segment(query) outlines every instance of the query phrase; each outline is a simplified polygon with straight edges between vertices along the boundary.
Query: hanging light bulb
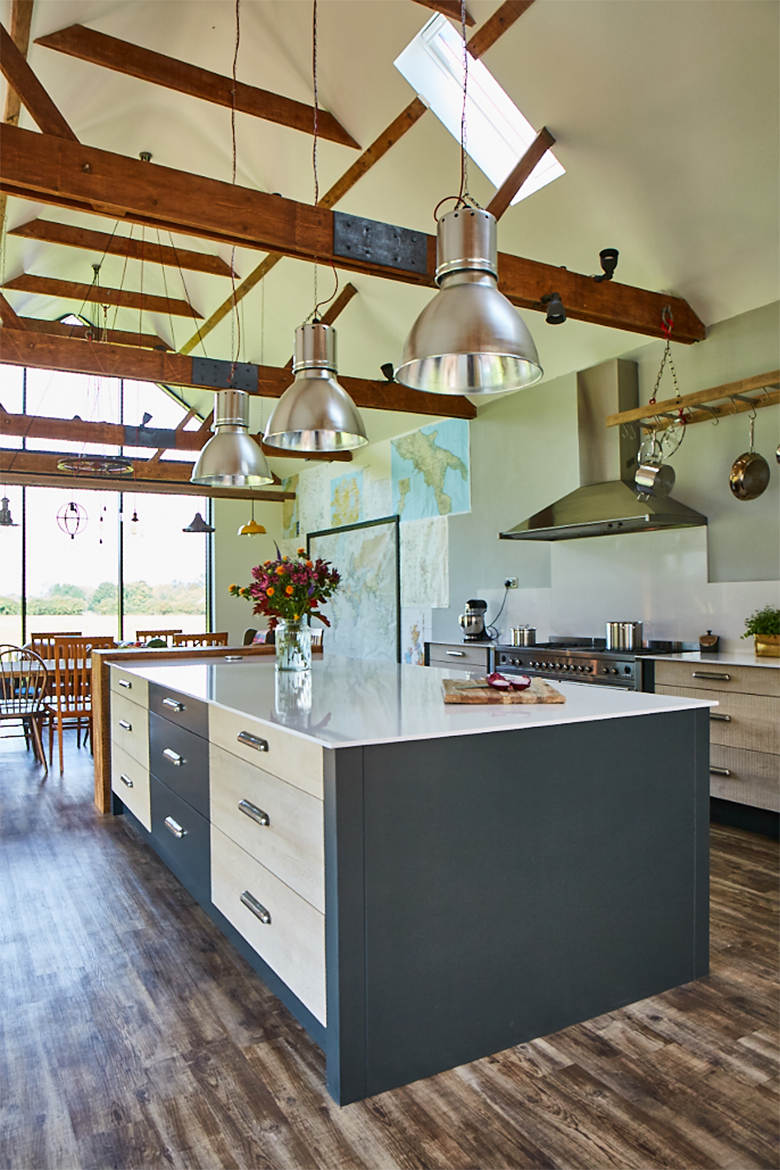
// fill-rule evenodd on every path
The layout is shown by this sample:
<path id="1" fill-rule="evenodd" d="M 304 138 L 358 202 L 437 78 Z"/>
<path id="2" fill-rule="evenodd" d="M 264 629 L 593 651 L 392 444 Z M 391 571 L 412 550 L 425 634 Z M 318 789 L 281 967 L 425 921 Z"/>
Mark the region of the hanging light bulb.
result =
<path id="1" fill-rule="evenodd" d="M 13 521 L 9 504 L 9 498 L 4 496 L 0 501 L 0 527 L 6 527 L 19 526 L 17 523 Z"/>
<path id="2" fill-rule="evenodd" d="M 395 376 L 396 381 L 417 390 L 441 394 L 486 394 L 519 389 L 537 383 L 543 373 L 532 337 L 516 309 L 497 288 L 496 219 L 489 211 L 461 205 L 438 221 L 436 282 L 441 289 L 419 316 L 407 339 Z"/>
<path id="3" fill-rule="evenodd" d="M 267 424 L 265 444 L 289 450 L 318 452 L 356 449 L 367 443 L 365 427 L 351 396 L 337 383 L 336 344 L 336 330 L 322 322 L 316 321 L 298 326 L 295 333 L 294 381 L 279 400 Z"/>
<path id="4" fill-rule="evenodd" d="M 254 498 L 251 502 L 251 521 L 239 527 L 237 531 L 237 535 L 258 535 L 266 533 L 266 528 L 255 522 L 254 509 Z"/>
<path id="5" fill-rule="evenodd" d="M 215 433 L 202 450 L 193 470 L 191 482 L 208 486 L 227 486 L 237 488 L 253 488 L 272 483 L 273 478 L 261 448 L 249 434 L 249 395 L 242 391 L 231 389 L 215 393 L 214 425 Z"/>

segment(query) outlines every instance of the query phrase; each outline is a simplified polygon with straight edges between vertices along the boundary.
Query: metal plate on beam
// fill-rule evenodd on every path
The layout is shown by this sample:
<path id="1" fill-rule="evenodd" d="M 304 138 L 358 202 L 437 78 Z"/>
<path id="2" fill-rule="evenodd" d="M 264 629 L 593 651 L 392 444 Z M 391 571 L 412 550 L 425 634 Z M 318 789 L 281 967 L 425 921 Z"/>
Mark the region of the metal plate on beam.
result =
<path id="1" fill-rule="evenodd" d="M 425 233 L 333 211 L 333 250 L 335 255 L 365 261 L 379 266 L 426 274 L 428 266 L 428 252 L 427 237 Z"/>
<path id="2" fill-rule="evenodd" d="M 161 449 L 174 449 L 176 445 L 176 430 L 168 429 L 130 426 L 126 425 L 124 429 L 124 445 L 132 447 L 145 447 Z"/>
<path id="3" fill-rule="evenodd" d="M 258 366 L 251 363 L 234 363 L 230 361 L 192 357 L 192 385 L 220 389 L 235 389 L 255 394 L 258 390 Z"/>

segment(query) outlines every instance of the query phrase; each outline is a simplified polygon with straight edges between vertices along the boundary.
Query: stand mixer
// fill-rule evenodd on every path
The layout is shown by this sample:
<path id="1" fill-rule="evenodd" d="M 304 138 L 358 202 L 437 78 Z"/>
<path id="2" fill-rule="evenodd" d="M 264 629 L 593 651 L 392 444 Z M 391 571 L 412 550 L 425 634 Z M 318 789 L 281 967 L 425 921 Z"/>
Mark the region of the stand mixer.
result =
<path id="1" fill-rule="evenodd" d="M 459 616 L 458 621 L 466 641 L 484 640 L 489 637 L 485 629 L 485 614 L 487 610 L 487 604 L 484 600 L 476 599 L 467 600 L 465 612 Z"/>

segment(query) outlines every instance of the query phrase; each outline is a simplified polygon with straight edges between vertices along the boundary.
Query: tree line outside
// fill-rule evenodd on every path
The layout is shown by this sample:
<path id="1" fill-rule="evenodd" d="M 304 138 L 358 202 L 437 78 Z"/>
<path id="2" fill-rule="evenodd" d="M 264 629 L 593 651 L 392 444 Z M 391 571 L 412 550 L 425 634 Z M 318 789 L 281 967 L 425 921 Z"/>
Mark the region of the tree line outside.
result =
<path id="1" fill-rule="evenodd" d="M 151 586 L 144 581 L 129 582 L 124 585 L 124 613 L 129 614 L 141 614 L 158 616 L 172 614 L 202 613 L 205 606 L 205 578 L 193 582 L 172 582 Z M 43 596 L 27 596 L 27 614 L 31 616 L 68 616 L 94 613 L 110 615 L 118 612 L 118 588 L 115 582 L 104 581 L 95 588 L 64 583 L 52 585 Z M 19 595 L 0 596 L 0 615 L 18 615 L 21 611 L 21 599 Z"/>

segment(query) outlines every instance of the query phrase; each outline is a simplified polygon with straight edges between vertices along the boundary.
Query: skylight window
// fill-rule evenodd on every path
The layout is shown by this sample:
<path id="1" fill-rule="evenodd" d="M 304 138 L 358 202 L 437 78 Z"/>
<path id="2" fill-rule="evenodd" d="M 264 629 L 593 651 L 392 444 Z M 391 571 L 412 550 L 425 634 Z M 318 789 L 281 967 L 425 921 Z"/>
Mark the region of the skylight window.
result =
<path id="1" fill-rule="evenodd" d="M 469 55 L 468 86 L 466 109 L 467 131 L 466 149 L 469 156 L 498 189 L 536 137 L 536 132 L 483 64 Z M 393 63 L 459 143 L 464 79 L 462 38 L 446 18 L 439 13 L 430 20 Z M 565 173 L 564 168 L 548 150 L 512 201 L 513 205 Z"/>

